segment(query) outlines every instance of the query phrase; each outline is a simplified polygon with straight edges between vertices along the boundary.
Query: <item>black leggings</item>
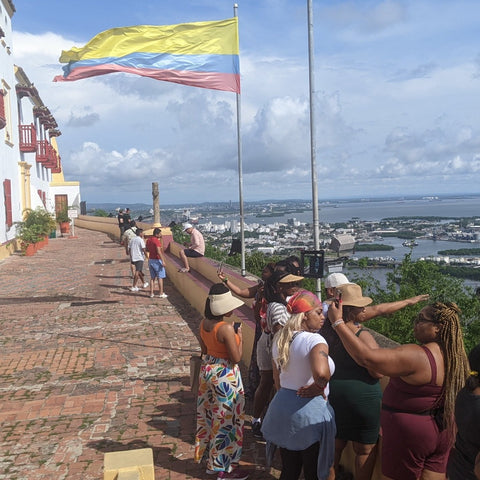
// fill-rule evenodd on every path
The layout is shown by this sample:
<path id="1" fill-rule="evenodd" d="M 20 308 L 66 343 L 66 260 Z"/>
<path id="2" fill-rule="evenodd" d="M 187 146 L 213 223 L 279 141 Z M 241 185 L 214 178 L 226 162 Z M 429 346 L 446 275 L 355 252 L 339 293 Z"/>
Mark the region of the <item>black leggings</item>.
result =
<path id="1" fill-rule="evenodd" d="M 319 448 L 319 442 L 316 442 L 306 449 L 300 451 L 296 451 L 280 448 L 280 452 L 282 463 L 282 468 L 280 480 L 298 480 L 300 476 L 303 466 L 304 476 L 305 480 L 318 480 L 317 473 L 317 467 Z"/>

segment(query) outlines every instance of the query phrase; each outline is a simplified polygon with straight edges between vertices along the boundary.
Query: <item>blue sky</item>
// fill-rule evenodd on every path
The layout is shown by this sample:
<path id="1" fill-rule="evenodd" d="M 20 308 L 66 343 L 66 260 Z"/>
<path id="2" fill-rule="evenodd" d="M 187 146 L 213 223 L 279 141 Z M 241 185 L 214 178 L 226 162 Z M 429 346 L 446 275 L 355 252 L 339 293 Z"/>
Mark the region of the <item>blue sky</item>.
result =
<path id="1" fill-rule="evenodd" d="M 350 1 L 314 1 L 317 172 L 319 199 L 417 194 L 457 194 L 478 192 L 480 169 L 480 2 L 476 0 L 374 0 Z M 193 21 L 219 20 L 233 16 L 233 3 L 217 0 L 193 0 L 126 2 L 104 0 L 73 2 L 62 0 L 13 0 L 17 11 L 13 18 L 15 63 L 23 68 L 54 115 L 63 134 L 58 139 L 66 180 L 80 180 L 82 197 L 87 202 L 151 203 L 151 182 L 159 182 L 161 204 L 238 200 L 238 185 L 235 94 L 185 86 L 124 74 L 113 74 L 74 82 L 53 83 L 51 79 L 62 71 L 58 59 L 62 49 L 81 46 L 98 33 L 109 28 L 143 24 L 167 25 Z M 239 2 L 243 172 L 243 200 L 311 198 L 307 31 L 307 0 L 248 0 Z"/>

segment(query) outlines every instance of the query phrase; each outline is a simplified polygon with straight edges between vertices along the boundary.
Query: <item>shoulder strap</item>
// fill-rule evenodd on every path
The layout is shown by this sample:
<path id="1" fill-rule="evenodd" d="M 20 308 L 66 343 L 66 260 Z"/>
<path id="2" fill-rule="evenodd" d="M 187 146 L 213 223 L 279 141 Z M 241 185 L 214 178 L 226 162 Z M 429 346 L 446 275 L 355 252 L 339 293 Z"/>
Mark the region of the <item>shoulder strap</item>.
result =
<path id="1" fill-rule="evenodd" d="M 426 354 L 430 364 L 432 374 L 430 383 L 432 384 L 436 384 L 437 374 L 437 368 L 436 364 L 435 359 L 431 351 L 424 345 L 420 345 L 424 350 Z"/>
<path id="2" fill-rule="evenodd" d="M 358 337 L 360 336 L 360 335 L 364 330 L 365 329 L 361 328 L 354 334 Z"/>

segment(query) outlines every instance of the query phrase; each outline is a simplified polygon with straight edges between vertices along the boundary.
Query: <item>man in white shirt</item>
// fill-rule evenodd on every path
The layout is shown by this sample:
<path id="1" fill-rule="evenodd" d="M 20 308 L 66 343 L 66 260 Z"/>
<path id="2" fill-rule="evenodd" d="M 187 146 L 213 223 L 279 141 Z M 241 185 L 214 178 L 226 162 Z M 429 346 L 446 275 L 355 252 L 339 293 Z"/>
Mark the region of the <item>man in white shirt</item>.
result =
<path id="1" fill-rule="evenodd" d="M 188 248 L 180 251 L 180 258 L 184 264 L 183 268 L 179 269 L 179 272 L 184 273 L 188 273 L 190 269 L 188 259 L 188 257 L 192 258 L 204 256 L 205 250 L 205 244 L 203 236 L 191 223 L 185 223 L 184 226 L 184 231 L 190 235 L 190 243 L 184 245 Z"/>
<path id="2" fill-rule="evenodd" d="M 145 258 L 145 251 L 146 247 L 144 239 L 143 230 L 138 227 L 136 231 L 136 236 L 129 242 L 128 249 L 132 263 L 135 267 L 135 272 L 133 280 L 133 284 L 130 290 L 134 292 L 138 291 L 140 289 L 136 286 L 137 284 L 139 278 L 143 285 L 139 288 L 148 288 L 149 283 L 145 281 L 143 273 L 143 265 Z"/>
<path id="3" fill-rule="evenodd" d="M 126 255 L 129 255 L 129 244 L 132 239 L 135 238 L 137 229 L 135 221 L 132 220 L 129 225 L 125 230 L 122 236 L 121 237 L 121 243 L 125 248 Z M 135 268 L 134 264 L 130 262 L 131 273 L 131 277 L 133 278 L 135 273 Z"/>

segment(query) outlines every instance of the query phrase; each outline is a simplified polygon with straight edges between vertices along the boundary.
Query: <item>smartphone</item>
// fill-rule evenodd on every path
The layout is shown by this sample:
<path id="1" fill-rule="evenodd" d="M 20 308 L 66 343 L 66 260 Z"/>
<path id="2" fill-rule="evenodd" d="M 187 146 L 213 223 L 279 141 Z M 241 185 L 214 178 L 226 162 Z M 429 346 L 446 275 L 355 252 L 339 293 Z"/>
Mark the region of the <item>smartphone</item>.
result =
<path id="1" fill-rule="evenodd" d="M 338 308 L 340 301 L 341 303 L 342 296 L 342 292 L 340 291 L 336 293 L 335 302 L 335 304 Z"/>
<path id="2" fill-rule="evenodd" d="M 241 326 L 241 322 L 234 322 L 233 326 L 235 333 L 237 333 L 240 326 Z"/>

